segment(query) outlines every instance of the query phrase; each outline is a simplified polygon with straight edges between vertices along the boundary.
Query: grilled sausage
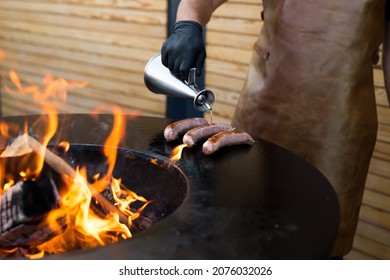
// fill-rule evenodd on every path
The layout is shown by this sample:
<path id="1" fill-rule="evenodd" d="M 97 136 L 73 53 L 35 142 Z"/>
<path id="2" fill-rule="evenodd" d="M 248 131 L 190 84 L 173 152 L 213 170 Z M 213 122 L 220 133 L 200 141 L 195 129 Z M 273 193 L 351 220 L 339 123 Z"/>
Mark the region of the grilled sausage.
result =
<path id="1" fill-rule="evenodd" d="M 199 126 L 192 129 L 185 133 L 183 137 L 183 143 L 188 145 L 187 146 L 187 147 L 191 147 L 195 145 L 198 142 L 222 131 L 231 130 L 234 128 L 231 125 L 222 123 L 218 123 L 216 124 L 208 124 Z"/>
<path id="2" fill-rule="evenodd" d="M 202 149 L 202 150 L 205 155 L 209 155 L 215 152 L 221 148 L 224 147 L 233 145 L 244 144 L 251 144 L 255 143 L 251 136 L 247 133 L 239 130 L 234 129 L 234 130 L 223 131 L 216 134 L 211 137 L 203 144 Z"/>
<path id="3" fill-rule="evenodd" d="M 189 118 L 181 120 L 180 120 L 173 123 L 167 126 L 164 131 L 164 137 L 168 142 L 171 141 L 175 140 L 178 136 L 178 135 L 186 133 L 188 131 L 193 128 L 198 126 L 207 124 L 208 122 L 203 118 Z"/>

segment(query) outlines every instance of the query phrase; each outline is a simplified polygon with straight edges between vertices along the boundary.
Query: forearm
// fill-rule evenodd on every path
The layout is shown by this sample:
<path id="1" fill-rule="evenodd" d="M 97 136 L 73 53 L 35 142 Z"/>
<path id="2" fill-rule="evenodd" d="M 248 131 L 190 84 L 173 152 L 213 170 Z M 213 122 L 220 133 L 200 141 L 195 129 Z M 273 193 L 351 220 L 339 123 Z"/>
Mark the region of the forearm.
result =
<path id="1" fill-rule="evenodd" d="M 389 105 L 390 103 L 390 21 L 386 21 L 385 24 L 385 31 L 383 43 L 383 52 L 382 61 L 384 76 L 384 81 L 388 99 Z"/>
<path id="2" fill-rule="evenodd" d="M 184 20 L 191 20 L 199 23 L 204 27 L 209 21 L 213 12 L 222 4 L 228 0 L 182 0 L 179 5 L 177 15 L 177 21 Z"/>

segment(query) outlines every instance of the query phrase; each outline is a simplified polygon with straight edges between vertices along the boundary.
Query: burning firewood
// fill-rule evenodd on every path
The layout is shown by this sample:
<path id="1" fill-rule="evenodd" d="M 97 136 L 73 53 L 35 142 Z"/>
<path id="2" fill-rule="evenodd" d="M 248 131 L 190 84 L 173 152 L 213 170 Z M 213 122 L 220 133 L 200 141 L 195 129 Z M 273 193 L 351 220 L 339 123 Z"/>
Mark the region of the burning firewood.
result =
<path id="1" fill-rule="evenodd" d="M 60 174 L 67 176 L 69 179 L 73 179 L 76 173 L 74 169 L 70 165 L 57 155 L 49 150 L 45 147 L 39 142 L 35 139 L 27 134 L 23 134 L 15 139 L 2 153 L 0 157 L 15 157 L 24 155 L 33 152 L 44 158 L 44 161 L 56 171 Z"/>
<path id="2" fill-rule="evenodd" d="M 47 177 L 38 182 L 30 180 L 18 182 L 4 193 L 1 197 L 0 204 L 0 243 L 2 248 L 12 248 L 18 246 L 32 246 L 44 242 L 48 240 L 57 233 L 53 232 L 49 227 L 37 227 L 43 220 L 46 214 L 59 206 L 59 195 L 55 184 L 51 178 Z M 61 227 L 66 226 L 61 224 Z"/>
<path id="3" fill-rule="evenodd" d="M 39 229 L 39 234 L 36 234 L 37 230 L 36 224 L 39 223 L 48 212 L 58 206 L 59 199 L 58 186 L 49 178 L 41 182 L 25 181 L 20 181 L 4 193 L 1 198 L 0 205 L 0 247 L 7 248 L 5 247 L 21 246 L 47 241 L 53 233 L 50 229 L 44 227 Z M 76 171 L 64 160 L 59 156 L 45 147 L 35 139 L 27 134 L 23 134 L 14 140 L 3 152 L 0 157 L 15 157 L 20 156 L 34 152 L 38 155 L 44 158 L 45 163 L 67 180 L 73 180 L 76 175 Z M 118 214 L 120 222 L 126 225 L 129 225 L 129 218 L 114 205 L 102 194 L 91 188 L 90 189 L 94 199 L 100 206 L 103 215 L 109 213 L 114 213 Z M 31 201 L 36 201 L 37 197 L 40 199 L 39 203 L 30 204 Z M 41 184 L 41 188 L 35 187 Z"/>

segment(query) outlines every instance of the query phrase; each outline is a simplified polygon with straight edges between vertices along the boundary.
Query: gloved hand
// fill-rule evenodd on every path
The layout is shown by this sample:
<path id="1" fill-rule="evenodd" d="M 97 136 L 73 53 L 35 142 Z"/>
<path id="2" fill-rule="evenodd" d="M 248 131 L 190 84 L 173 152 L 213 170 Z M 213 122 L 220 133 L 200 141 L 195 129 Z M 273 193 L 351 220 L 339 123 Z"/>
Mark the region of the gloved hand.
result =
<path id="1" fill-rule="evenodd" d="M 171 71 L 180 76 L 184 79 L 187 80 L 190 69 L 196 67 L 196 75 L 200 76 L 206 55 L 205 46 L 202 33 L 202 27 L 199 23 L 192 21 L 177 21 L 174 26 L 173 32 L 164 43 L 161 50 L 162 64 L 167 67 Z"/>

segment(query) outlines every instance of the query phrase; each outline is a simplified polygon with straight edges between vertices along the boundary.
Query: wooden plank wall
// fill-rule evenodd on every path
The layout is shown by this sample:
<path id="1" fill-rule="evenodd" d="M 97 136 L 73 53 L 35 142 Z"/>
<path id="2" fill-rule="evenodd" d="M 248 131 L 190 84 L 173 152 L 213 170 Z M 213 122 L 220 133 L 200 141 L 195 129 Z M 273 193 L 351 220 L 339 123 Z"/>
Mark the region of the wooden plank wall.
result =
<path id="1" fill-rule="evenodd" d="M 60 109 L 64 112 L 87 113 L 100 103 L 113 103 L 130 110 L 141 110 L 144 115 L 165 116 L 165 97 L 149 93 L 143 83 L 143 69 L 148 59 L 160 49 L 166 34 L 166 0 L 1 0 L 0 5 L 0 49 L 4 51 L 6 57 L 0 64 L 0 74 L 5 76 L 10 69 L 15 69 L 24 81 L 40 82 L 44 74 L 48 73 L 68 79 L 88 82 L 88 87 L 80 89 L 75 89 L 69 92 L 67 104 Z M 214 108 L 214 120 L 218 122 L 230 122 L 246 75 L 247 66 L 251 56 L 252 48 L 261 27 L 260 14 L 262 7 L 260 0 L 230 0 L 217 10 L 207 28 L 207 38 L 206 87 L 212 90 L 216 96 L 216 102 Z M 351 259 L 390 259 L 390 111 L 385 94 L 383 80 L 382 68 L 379 64 L 375 69 L 375 79 L 379 125 L 378 139 L 370 168 L 360 219 L 353 250 L 346 258 Z M 2 115 L 15 115 L 36 113 L 40 110 L 25 96 L 2 96 Z"/>
<path id="2" fill-rule="evenodd" d="M 252 47 L 257 38 L 261 26 L 260 15 L 262 8 L 261 1 L 257 0 L 231 0 L 219 8 L 214 14 L 207 28 L 207 51 L 206 74 L 205 80 L 206 86 L 215 92 L 216 101 L 213 110 L 213 116 L 216 121 L 229 122 L 233 115 L 235 106 L 245 79 L 248 66 L 252 53 Z"/>
<path id="3" fill-rule="evenodd" d="M 60 112 L 86 113 L 99 104 L 115 104 L 129 110 L 141 110 L 143 114 L 163 116 L 165 112 L 164 96 L 150 93 L 143 84 L 143 71 L 148 59 L 160 50 L 162 42 L 166 36 L 166 15 L 167 1 L 129 0 L 1 0 L 0 4 L 0 47 L 6 55 L 1 64 L 1 72 L 4 77 L 9 69 L 14 69 L 23 80 L 39 84 L 46 73 L 69 80 L 88 82 L 88 87 L 69 91 L 67 105 L 60 108 Z M 3 97 L 3 115 L 36 113 L 40 110 L 27 96 Z"/>
<path id="4" fill-rule="evenodd" d="M 262 6 L 259 0 L 231 0 L 218 9 L 208 26 L 207 39 L 207 50 L 208 56 L 207 63 L 206 86 L 216 94 L 216 102 L 213 109 L 215 119 L 219 121 L 230 121 L 237 100 L 246 75 L 247 65 L 250 59 L 253 45 L 257 38 L 261 27 L 260 14 Z M 379 124 L 378 137 L 374 154 L 371 163 L 356 236 L 353 249 L 346 257 L 346 259 L 390 259 L 390 111 L 384 87 L 382 65 L 377 65 L 374 70 Z"/>
<path id="5" fill-rule="evenodd" d="M 360 218 L 357 231 L 354 242 L 354 247 L 351 253 L 346 257 L 352 259 L 390 259 L 390 112 L 389 103 L 384 86 L 383 72 L 381 62 L 374 67 L 374 76 L 376 93 L 377 107 L 379 125 L 376 146 L 372 157 L 360 214 Z"/>

